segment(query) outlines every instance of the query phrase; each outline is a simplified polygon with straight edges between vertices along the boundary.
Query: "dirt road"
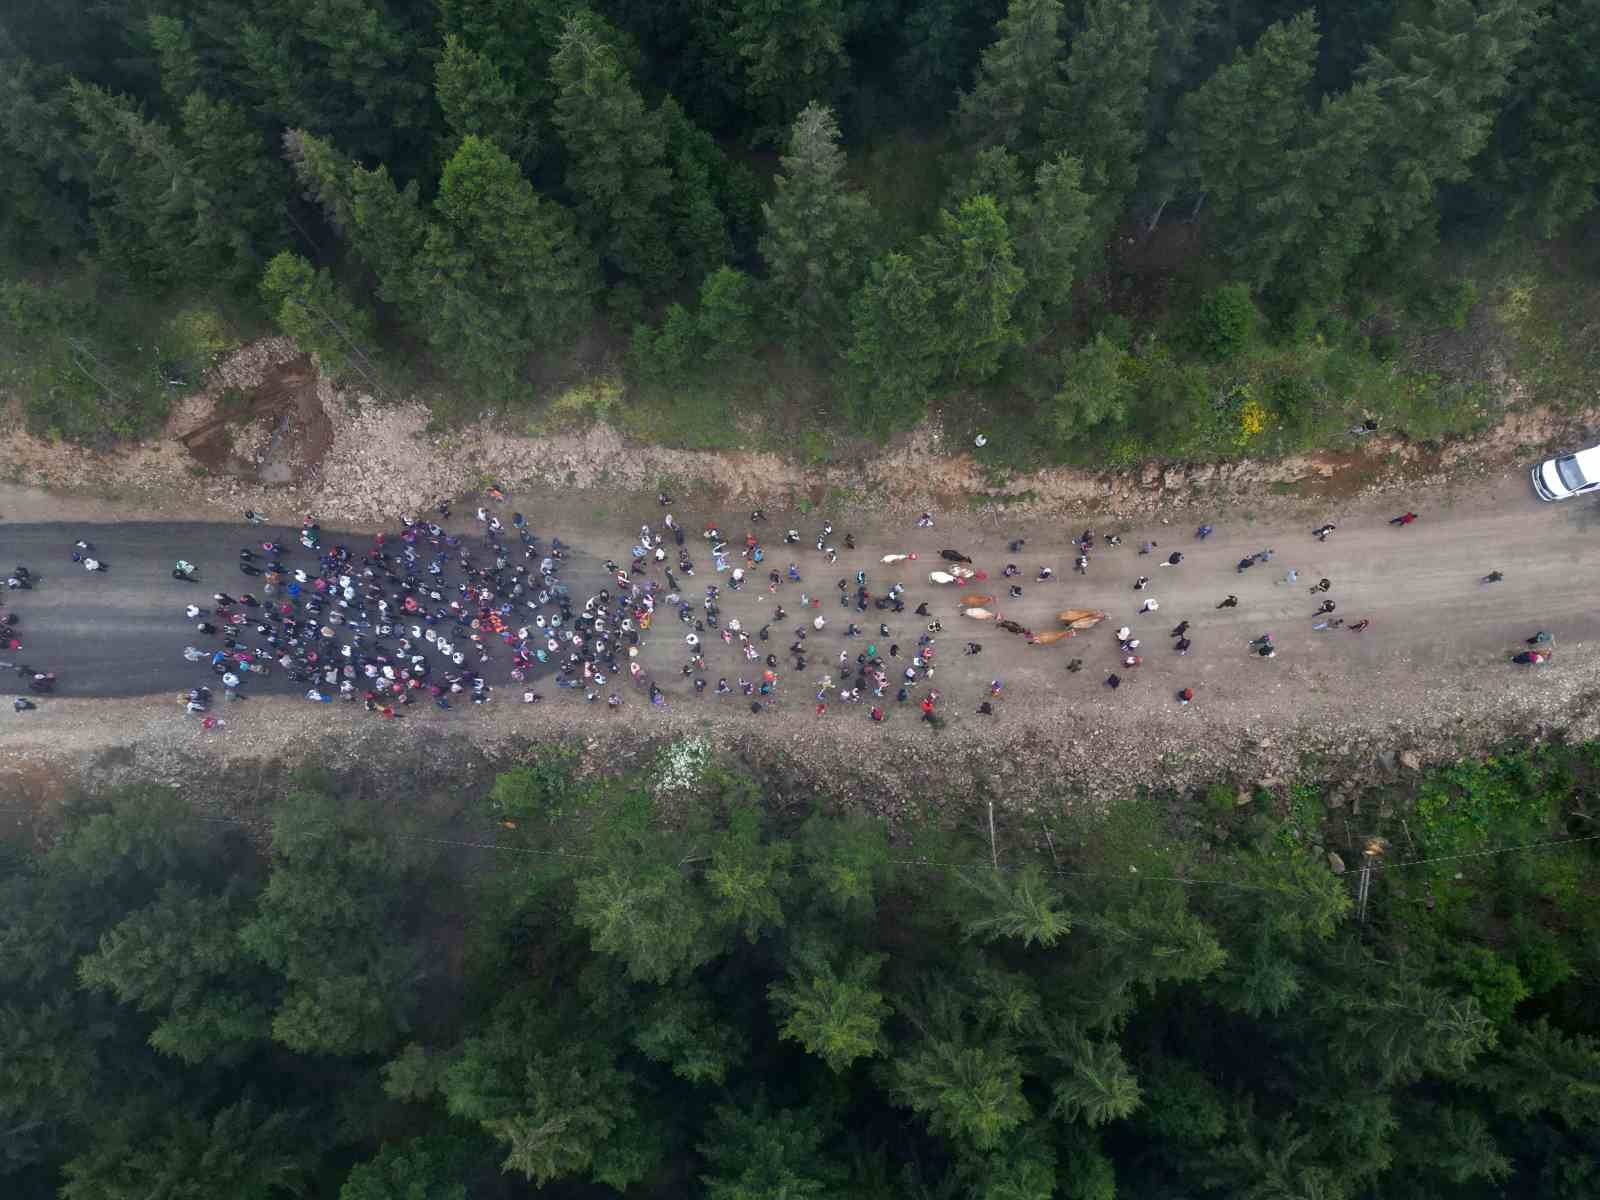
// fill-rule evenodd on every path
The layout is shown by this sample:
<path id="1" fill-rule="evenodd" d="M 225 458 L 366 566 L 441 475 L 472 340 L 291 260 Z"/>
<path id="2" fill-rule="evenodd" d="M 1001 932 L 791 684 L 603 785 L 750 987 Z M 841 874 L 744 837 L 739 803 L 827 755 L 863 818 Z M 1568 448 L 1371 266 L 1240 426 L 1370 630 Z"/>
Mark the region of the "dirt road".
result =
<path id="1" fill-rule="evenodd" d="M 801 546 L 769 545 L 767 561 L 741 594 L 725 594 L 725 611 L 757 629 L 779 600 L 797 615 L 801 589 L 822 596 L 829 627 L 812 638 L 809 668 L 798 676 L 775 629 L 782 681 L 776 708 L 754 717 L 742 696 L 696 699 L 679 670 L 685 656 L 681 625 L 664 619 L 647 636 L 643 662 L 669 694 L 668 711 L 654 711 L 632 690 L 619 722 L 665 733 L 703 728 L 708 717 L 732 736 L 777 739 L 797 751 L 824 744 L 858 760 L 863 752 L 904 764 L 927 740 L 913 705 L 887 701 L 888 723 L 872 726 L 865 705 L 834 705 L 819 719 L 812 710 L 816 679 L 872 642 L 899 642 L 903 661 L 927 622 L 907 614 L 891 622 L 891 638 L 874 637 L 880 612 L 839 608 L 835 581 L 863 568 L 874 594 L 898 579 L 943 622 L 936 677 L 951 747 L 1054 746 L 1040 761 L 1088 754 L 1110 773 L 1128 756 L 1180 754 L 1296 730 L 1329 729 L 1341 737 L 1427 724 L 1469 731 L 1503 713 L 1547 715 L 1553 725 L 1592 707 L 1600 678 L 1590 649 L 1600 631 L 1592 590 L 1600 560 L 1600 512 L 1591 501 L 1539 504 L 1521 472 L 1451 492 L 1322 512 L 1307 508 L 1296 521 L 1256 524 L 1240 511 L 1125 528 L 1101 525 L 1087 575 L 1073 574 L 1071 541 L 1088 518 L 1071 526 L 941 517 L 931 531 L 870 514 L 833 514 L 836 546 L 853 530 L 860 548 L 829 567 L 812 547 L 824 514 L 771 513 L 762 539 L 775 544 L 790 523 L 806 536 Z M 196 557 L 212 573 L 231 568 L 233 548 L 252 539 L 242 527 L 18 525 L 0 524 L 0 556 L 32 562 L 61 585 L 11 599 L 24 615 L 25 662 L 63 671 L 62 699 L 6 720 L 10 749 L 62 747 L 67 736 L 103 746 L 147 728 L 193 742 L 200 735 L 164 700 L 160 709 L 119 706 L 116 723 L 95 722 L 92 697 L 163 693 L 204 678 L 180 659 L 190 632 L 179 611 L 186 594 L 164 574 L 174 556 Z M 1042 647 L 959 616 L 958 589 L 928 585 L 942 547 L 960 548 L 991 576 L 980 589 L 999 594 L 998 611 L 1038 631 L 1064 606 L 1103 608 L 1111 615 L 1102 628 Z M 597 511 L 586 499 L 534 513 L 532 497 L 518 500 L 539 528 L 592 551 L 578 578 L 587 585 L 599 557 L 624 558 L 639 523 L 661 518 L 654 503 Z M 545 705 L 525 708 L 503 687 L 490 711 L 415 711 L 412 723 L 528 734 L 614 719 L 575 695 L 548 687 Z M 263 699 L 229 711 L 230 735 L 251 730 L 250 745 L 264 753 L 274 724 L 304 733 L 313 707 L 320 727 L 361 719 L 358 708 Z M 64 557 L 74 535 L 96 542 L 114 569 L 105 578 L 73 578 Z M 1307 587 L 1325 575 L 1338 618 L 1372 621 L 1366 632 L 1312 629 L 1319 600 Z M 1532 670 L 1508 659 L 1538 629 L 1555 635 L 1555 662 Z M 748 524 L 746 513 L 679 511 L 686 529 L 714 520 L 736 542 Z M 1128 623 L 1142 642 L 1143 665 L 1123 670 L 1112 629 Z M 792 556 L 805 578 L 771 596 L 764 589 L 766 567 L 784 569 Z M 713 647 L 710 676 L 755 673 L 726 646 Z M 716 580 L 703 543 L 690 536 L 699 569 L 692 587 Z M 1169 630 L 1186 618 L 1193 647 L 1187 657 L 1174 654 Z M 993 717 L 974 713 L 993 678 L 1005 683 Z M 1252 655 L 1247 641 L 1270 631 L 1278 652 L 1270 661 Z M 1238 573 L 1241 556 L 1274 549 L 1272 561 Z M 1386 522 L 1404 503 L 1420 520 L 1402 529 Z M 1309 532 L 1326 519 L 1339 527 L 1324 544 Z M 883 567 L 879 557 L 915 551 L 919 560 Z M 1208 541 L 1193 540 L 1194 520 L 1217 525 Z M 860 640 L 841 636 L 851 618 L 869 629 Z M 1195 702 L 1181 709 L 1173 697 L 1183 687 L 1195 688 Z M 1055 567 L 1055 583 L 1033 582 L 1040 564 Z M 1174 548 L 1186 556 L 1176 568 L 1156 566 Z M 1008 560 L 1023 568 L 1016 581 L 999 577 Z M 983 643 L 981 656 L 960 654 L 968 639 Z M 1022 599 L 1004 599 L 1009 581 L 1024 587 Z M 1103 683 L 1113 669 L 1125 680 L 1116 692 Z M 1028 539 L 1022 554 L 1005 550 L 1015 536 Z M 1153 580 L 1143 593 L 1131 588 L 1139 573 Z M 1158 553 L 1137 555 L 1145 539 L 1159 543 Z M 1505 572 L 1501 583 L 1479 582 L 1491 569 Z M 1160 603 L 1156 613 L 1137 614 L 1146 598 Z M 1121 548 L 1104 547 L 1108 533 L 1121 534 Z M 1239 606 L 1215 608 L 1231 592 Z M 1280 583 L 1292 567 L 1300 582 Z"/>

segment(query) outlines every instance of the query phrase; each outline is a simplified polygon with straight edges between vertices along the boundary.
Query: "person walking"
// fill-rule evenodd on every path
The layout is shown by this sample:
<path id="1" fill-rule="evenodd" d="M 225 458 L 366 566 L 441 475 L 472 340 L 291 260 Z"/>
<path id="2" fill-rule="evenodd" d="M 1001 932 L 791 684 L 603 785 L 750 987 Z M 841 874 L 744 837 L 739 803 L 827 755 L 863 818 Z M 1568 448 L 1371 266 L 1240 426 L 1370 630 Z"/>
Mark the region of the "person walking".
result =
<path id="1" fill-rule="evenodd" d="M 1238 599 L 1236 595 L 1230 594 L 1215 607 L 1218 609 L 1238 607 Z"/>
<path id="2" fill-rule="evenodd" d="M 1409 511 L 1390 519 L 1388 523 L 1395 526 L 1406 526 L 1418 519 L 1418 514 Z"/>
<path id="3" fill-rule="evenodd" d="M 1322 602 L 1317 611 L 1317 615 L 1334 612 L 1336 607 L 1335 602 L 1330 599 Z"/>
<path id="4" fill-rule="evenodd" d="M 1505 577 L 1503 573 L 1498 570 L 1494 570 L 1482 578 L 1481 583 L 1493 583 L 1503 581 Z"/>
<path id="5" fill-rule="evenodd" d="M 1158 600 L 1151 598 L 1147 598 L 1143 603 L 1138 611 L 1141 614 L 1158 611 L 1160 606 Z"/>
<path id="6" fill-rule="evenodd" d="M 1332 523 L 1327 523 L 1311 531 L 1320 542 L 1325 542 L 1329 534 L 1336 530 L 1337 526 Z"/>

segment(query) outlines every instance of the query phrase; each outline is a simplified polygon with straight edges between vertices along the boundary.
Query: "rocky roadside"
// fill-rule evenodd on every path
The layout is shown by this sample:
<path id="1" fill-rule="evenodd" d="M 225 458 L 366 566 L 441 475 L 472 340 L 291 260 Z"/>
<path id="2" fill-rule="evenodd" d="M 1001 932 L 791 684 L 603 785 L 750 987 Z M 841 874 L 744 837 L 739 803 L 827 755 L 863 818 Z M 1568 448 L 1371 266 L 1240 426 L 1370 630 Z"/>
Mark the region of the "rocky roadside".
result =
<path id="1" fill-rule="evenodd" d="M 49 722 L 38 722 L 0 748 L 0 809 L 42 811 L 75 792 L 137 781 L 178 788 L 201 809 L 223 806 L 243 792 L 268 800 L 296 766 L 308 764 L 380 778 L 395 772 L 484 781 L 498 766 L 535 757 L 554 742 L 579 748 L 587 770 L 611 770 L 645 765 L 673 739 L 702 738 L 758 774 L 782 778 L 785 791 L 881 815 L 893 821 L 971 818 L 975 806 L 992 799 L 1006 824 L 1024 837 L 1073 812 L 1094 811 L 1144 790 L 1182 794 L 1223 783 L 1249 804 L 1258 793 L 1282 796 L 1297 782 L 1332 783 L 1327 802 L 1360 821 L 1364 791 L 1430 765 L 1517 744 L 1600 738 L 1600 691 L 1586 673 L 1549 677 L 1552 691 L 1473 693 L 1376 725 L 1268 713 L 1260 721 L 1211 723 L 1199 738 L 1186 711 L 1143 712 L 1138 720 L 1119 720 L 1078 709 L 1043 710 L 1005 726 L 929 728 L 921 725 L 890 738 L 866 722 L 810 722 L 800 713 L 772 713 L 761 719 L 684 704 L 661 712 L 640 705 L 600 719 L 582 707 L 508 705 L 456 719 L 429 711 L 395 722 L 375 721 L 356 708 L 271 699 L 249 701 L 250 717 L 233 720 L 226 731 L 207 736 L 169 705 L 143 701 L 54 701 Z"/>
<path id="2" fill-rule="evenodd" d="M 581 503 L 622 493 L 653 493 L 664 484 L 697 491 L 733 506 L 784 504 L 823 497 L 835 512 L 854 504 L 878 513 L 987 504 L 1013 516 L 1140 516 L 1164 509 L 1241 504 L 1260 510 L 1306 498 L 1351 499 L 1390 488 L 1432 486 L 1525 459 L 1542 447 L 1566 444 L 1600 414 L 1506 408 L 1496 426 L 1477 437 L 1430 448 L 1385 435 L 1353 440 L 1347 449 L 1274 459 L 1211 464 L 1149 463 L 1137 468 L 1094 472 L 1059 467 L 997 479 L 984 461 L 968 452 L 952 453 L 936 423 L 930 421 L 863 462 L 811 468 L 773 453 L 688 451 L 636 445 L 606 423 L 539 436 L 517 432 L 492 419 L 446 433 L 433 430 L 429 411 L 417 401 L 381 402 L 365 394 L 341 390 L 300 366 L 305 360 L 291 341 L 282 337 L 257 340 L 218 363 L 204 389 L 178 402 L 160 438 L 97 452 L 38 439 L 14 427 L 0 445 L 0 476 L 13 485 L 76 493 L 86 504 L 108 496 L 126 517 L 234 517 L 243 510 L 339 513 L 343 521 L 368 524 L 429 507 L 440 498 L 477 492 L 492 480 L 517 489 L 541 488 Z M 303 381 L 298 410 L 315 414 L 315 437 L 295 442 L 296 421 L 281 415 L 239 428 L 235 441 L 258 469 L 212 471 L 202 466 L 182 438 L 211 421 L 230 398 L 274 387 L 287 370 Z M 267 461 L 267 446 L 280 444 L 281 460 Z"/>

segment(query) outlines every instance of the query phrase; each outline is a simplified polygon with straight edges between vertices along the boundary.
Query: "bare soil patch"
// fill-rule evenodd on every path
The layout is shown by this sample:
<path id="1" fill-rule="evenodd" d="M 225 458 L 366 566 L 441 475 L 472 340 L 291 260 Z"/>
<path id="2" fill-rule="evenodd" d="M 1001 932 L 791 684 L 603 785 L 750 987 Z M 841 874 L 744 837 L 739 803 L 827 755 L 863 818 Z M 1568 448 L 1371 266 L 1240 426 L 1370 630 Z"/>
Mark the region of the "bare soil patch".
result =
<path id="1" fill-rule="evenodd" d="M 210 410 L 190 411 L 199 421 L 176 436 L 200 466 L 210 473 L 269 484 L 283 484 L 318 473 L 333 442 L 333 428 L 319 395 L 317 370 L 309 355 L 302 354 L 268 365 L 257 384 L 247 390 L 234 387 L 207 390 Z"/>

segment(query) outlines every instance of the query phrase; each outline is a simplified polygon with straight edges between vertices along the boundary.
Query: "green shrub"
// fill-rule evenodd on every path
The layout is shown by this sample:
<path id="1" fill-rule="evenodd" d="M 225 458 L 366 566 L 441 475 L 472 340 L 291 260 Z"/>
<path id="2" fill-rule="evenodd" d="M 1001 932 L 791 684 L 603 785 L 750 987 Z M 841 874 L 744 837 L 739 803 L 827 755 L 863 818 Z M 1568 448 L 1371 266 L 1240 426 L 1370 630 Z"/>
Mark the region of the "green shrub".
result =
<path id="1" fill-rule="evenodd" d="M 1405 310 L 1408 316 L 1428 328 L 1446 328 L 1459 331 L 1465 328 L 1467 316 L 1477 299 L 1476 285 L 1469 277 L 1445 283 L 1425 278 L 1405 297 Z"/>
<path id="2" fill-rule="evenodd" d="M 1226 361 L 1239 355 L 1248 345 L 1257 320 L 1257 312 L 1247 285 L 1237 283 L 1219 286 L 1204 294 L 1196 305 L 1189 322 L 1189 339 L 1198 352 L 1217 361 Z"/>

